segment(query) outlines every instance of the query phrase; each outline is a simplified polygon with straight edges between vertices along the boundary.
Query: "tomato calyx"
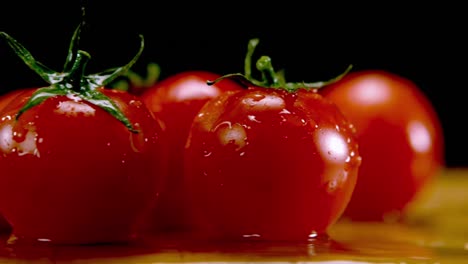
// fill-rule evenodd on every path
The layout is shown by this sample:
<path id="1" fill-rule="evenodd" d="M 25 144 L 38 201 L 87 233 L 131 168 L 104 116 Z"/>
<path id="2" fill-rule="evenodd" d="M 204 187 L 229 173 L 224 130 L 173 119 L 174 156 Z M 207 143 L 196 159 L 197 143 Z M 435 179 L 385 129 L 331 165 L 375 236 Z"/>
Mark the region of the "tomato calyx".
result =
<path id="1" fill-rule="evenodd" d="M 304 89 L 309 90 L 318 89 L 340 80 L 352 69 L 352 65 L 349 65 L 345 71 L 339 75 L 329 80 L 308 83 L 304 82 L 290 83 L 292 82 L 286 82 L 284 75 L 282 71 L 275 71 L 273 67 L 271 58 L 268 56 L 261 56 L 256 63 L 256 67 L 261 73 L 262 79 L 260 80 L 255 79 L 252 75 L 252 57 L 255 49 L 259 42 L 259 38 L 249 40 L 247 52 L 244 62 L 244 73 L 233 73 L 224 75 L 214 80 L 208 80 L 206 84 L 212 85 L 223 79 L 230 78 L 235 80 L 247 87 L 254 86 L 269 88 L 282 89 L 291 92 L 297 91 L 299 89 Z"/>
<path id="2" fill-rule="evenodd" d="M 98 88 L 106 87 L 118 77 L 126 73 L 140 57 L 144 47 L 144 37 L 140 35 L 141 42 L 140 49 L 130 62 L 123 66 L 109 69 L 95 74 L 85 75 L 85 69 L 87 64 L 91 57 L 89 53 L 78 49 L 77 47 L 81 30 L 81 23 L 74 32 L 70 45 L 63 71 L 59 72 L 52 70 L 36 60 L 26 48 L 5 32 L 0 32 L 0 37 L 4 38 L 17 55 L 23 60 L 25 64 L 39 75 L 44 80 L 51 85 L 36 90 L 22 108 L 17 112 L 16 120 L 27 110 L 41 103 L 47 99 L 59 95 L 68 96 L 81 99 L 101 108 L 112 115 L 127 127 L 132 133 L 138 133 L 129 120 L 116 104 L 108 97 L 98 90 Z"/>

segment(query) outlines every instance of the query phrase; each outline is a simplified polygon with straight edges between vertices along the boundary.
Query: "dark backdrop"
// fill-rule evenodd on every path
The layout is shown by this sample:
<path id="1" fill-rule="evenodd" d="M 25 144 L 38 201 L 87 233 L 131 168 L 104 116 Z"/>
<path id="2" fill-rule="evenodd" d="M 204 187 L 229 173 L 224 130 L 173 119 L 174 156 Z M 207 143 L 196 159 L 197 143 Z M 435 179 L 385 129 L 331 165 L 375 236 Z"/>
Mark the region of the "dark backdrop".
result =
<path id="1" fill-rule="evenodd" d="M 467 62 L 466 19 L 461 6 L 437 3 L 433 6 L 400 4 L 377 4 L 339 3 L 317 4 L 305 1 L 301 5 L 290 1 L 262 5 L 254 2 L 229 2 L 217 1 L 210 4 L 197 1 L 188 2 L 124 1 L 115 2 L 72 0 L 68 1 L 3 2 L 0 11 L 0 31 L 5 31 L 26 46 L 37 59 L 51 68 L 60 70 L 64 62 L 72 32 L 81 20 L 83 5 L 86 22 L 79 47 L 91 53 L 92 59 L 89 63 L 88 70 L 97 72 L 111 67 L 124 65 L 132 58 L 139 48 L 138 34 L 143 34 L 146 46 L 143 55 L 134 67 L 135 71 L 144 72 L 146 63 L 155 62 L 162 66 L 161 78 L 180 71 L 198 69 L 208 70 L 222 74 L 243 71 L 243 61 L 248 40 L 255 37 L 261 39 L 255 55 L 270 55 L 276 69 L 285 69 L 288 81 L 315 81 L 328 79 L 340 73 L 350 64 L 354 64 L 354 70 L 374 68 L 392 71 L 414 81 L 431 100 L 442 121 L 446 144 L 446 161 L 448 166 L 468 166 L 466 116 L 467 111 L 464 94 L 467 89 Z M 2 93 L 20 87 L 45 84 L 18 59 L 4 42 L 0 40 L 0 88 Z"/>

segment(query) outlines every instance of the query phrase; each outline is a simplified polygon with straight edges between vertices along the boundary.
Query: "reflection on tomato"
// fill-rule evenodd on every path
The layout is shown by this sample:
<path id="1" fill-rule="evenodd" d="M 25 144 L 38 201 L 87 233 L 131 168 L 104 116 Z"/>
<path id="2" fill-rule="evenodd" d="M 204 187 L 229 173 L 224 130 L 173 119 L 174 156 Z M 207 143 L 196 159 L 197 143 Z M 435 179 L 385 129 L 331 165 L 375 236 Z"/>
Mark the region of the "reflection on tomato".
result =
<path id="1" fill-rule="evenodd" d="M 315 92 L 300 89 L 293 92 L 280 89 L 251 86 L 247 89 L 234 92 L 228 92 L 205 104 L 195 119 L 187 142 L 185 155 L 185 182 L 193 214 L 197 222 L 197 232 L 203 236 L 218 239 L 241 239 L 248 238 L 264 240 L 305 241 L 310 237 L 325 233 L 328 227 L 335 222 L 345 209 L 355 185 L 360 159 L 352 128 L 336 107 L 336 106 Z"/>
<path id="2" fill-rule="evenodd" d="M 183 155 L 184 147 L 192 121 L 202 106 L 210 99 L 230 90 L 236 90 L 241 89 L 241 86 L 232 80 L 224 80 L 214 85 L 207 85 L 207 81 L 220 77 L 220 75 L 206 71 L 188 71 L 175 74 L 155 83 L 150 87 L 145 89 L 141 96 L 142 99 L 149 109 L 162 121 L 167 137 L 168 144 L 170 145 L 169 154 L 169 174 L 164 191 L 160 194 L 159 201 L 155 210 L 155 217 L 150 224 L 149 228 L 155 231 L 174 231 L 187 228 L 188 217 L 186 215 L 184 205 L 184 192 L 181 187 L 183 174 Z"/>
<path id="3" fill-rule="evenodd" d="M 323 95 L 336 103 L 344 114 L 356 127 L 360 152 L 363 159 L 355 191 L 344 215 L 354 220 L 384 220 L 388 218 L 400 218 L 409 204 L 416 199 L 417 195 L 438 172 L 444 164 L 443 149 L 443 136 L 440 122 L 431 103 L 416 84 L 407 79 L 389 72 L 374 70 L 351 72 L 341 80 L 320 90 Z"/>

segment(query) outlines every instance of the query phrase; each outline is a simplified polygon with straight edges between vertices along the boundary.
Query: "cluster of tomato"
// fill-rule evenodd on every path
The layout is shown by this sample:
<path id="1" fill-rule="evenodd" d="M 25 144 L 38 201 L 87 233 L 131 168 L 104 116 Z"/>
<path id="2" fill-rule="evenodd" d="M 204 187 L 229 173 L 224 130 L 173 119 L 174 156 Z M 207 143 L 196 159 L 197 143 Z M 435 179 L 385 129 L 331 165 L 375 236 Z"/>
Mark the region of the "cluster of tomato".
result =
<path id="1" fill-rule="evenodd" d="M 358 220 L 384 221 L 386 217 L 404 213 L 406 207 L 443 166 L 443 143 L 440 123 L 430 103 L 414 83 L 392 73 L 381 71 L 347 71 L 331 81 L 312 83 L 287 83 L 281 73 L 274 71 L 269 57 L 263 56 L 255 63 L 263 78 L 257 80 L 251 74 L 251 58 L 258 39 L 250 41 L 243 74 L 219 75 L 213 72 L 199 71 L 182 72 L 156 82 L 137 94 L 134 86 L 127 91 L 109 88 L 114 80 L 129 70 L 142 51 L 127 65 L 97 74 L 83 75 L 89 54 L 77 49 L 78 28 L 71 42 L 69 55 L 62 72 L 54 72 L 36 61 L 24 47 L 6 33 L 0 32 L 1 36 L 29 66 L 51 86 L 16 90 L 0 98 L 0 211 L 15 238 L 75 244 L 128 241 L 145 232 L 190 231 L 204 237 L 224 239 L 300 240 L 326 233 L 328 228 L 342 217 Z"/>

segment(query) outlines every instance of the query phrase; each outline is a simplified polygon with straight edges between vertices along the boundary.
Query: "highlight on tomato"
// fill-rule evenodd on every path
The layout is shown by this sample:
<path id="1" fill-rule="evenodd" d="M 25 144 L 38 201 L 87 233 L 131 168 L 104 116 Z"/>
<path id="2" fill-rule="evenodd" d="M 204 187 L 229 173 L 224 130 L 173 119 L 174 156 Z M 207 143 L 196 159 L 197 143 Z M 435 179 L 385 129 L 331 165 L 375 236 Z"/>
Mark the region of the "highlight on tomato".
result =
<path id="1" fill-rule="evenodd" d="M 416 201 L 420 194 L 438 174 L 444 165 L 444 147 L 442 126 L 433 105 L 420 88 L 412 81 L 399 75 L 383 70 L 363 70 L 349 73 L 340 80 L 320 90 L 322 95 L 336 103 L 343 113 L 356 128 L 362 162 L 355 191 L 343 216 L 348 219 L 362 221 L 398 221 L 403 220 L 412 203 Z"/>
<path id="2" fill-rule="evenodd" d="M 251 58 L 259 39 L 252 39 L 249 43 L 245 63 L 245 74 L 229 74 L 208 82 L 211 86 L 224 79 L 234 79 L 244 84 L 244 89 L 224 93 L 204 104 L 194 119 L 185 148 L 184 159 L 184 183 L 195 224 L 194 235 L 204 239 L 239 240 L 248 239 L 272 241 L 306 241 L 317 236 L 326 235 L 328 229 L 343 213 L 353 192 L 361 160 L 353 127 L 334 104 L 320 95 L 315 88 L 322 86 L 325 82 L 311 83 L 287 83 L 281 74 L 274 71 L 269 57 L 263 55 L 255 65 L 262 75 L 261 81 L 252 77 L 251 70 Z M 325 83 L 336 81 L 338 77 Z"/>
<path id="3" fill-rule="evenodd" d="M 141 36 L 141 47 L 137 54 L 128 64 L 95 74 L 85 74 L 90 55 L 77 47 L 81 28 L 81 24 L 74 32 L 63 71 L 54 71 L 36 60 L 23 46 L 5 32 L 0 32 L 0 36 L 30 68 L 40 75 L 50 85 L 36 89 L 26 89 L 8 103 L 0 114 L 0 211 L 13 229 L 9 242 L 30 241 L 58 244 L 86 244 L 128 242 L 138 238 L 141 223 L 152 209 L 165 177 L 165 143 L 163 131 L 157 120 L 138 97 L 123 91 L 108 89 L 107 85 L 130 68 L 140 56 L 145 45 Z"/>

